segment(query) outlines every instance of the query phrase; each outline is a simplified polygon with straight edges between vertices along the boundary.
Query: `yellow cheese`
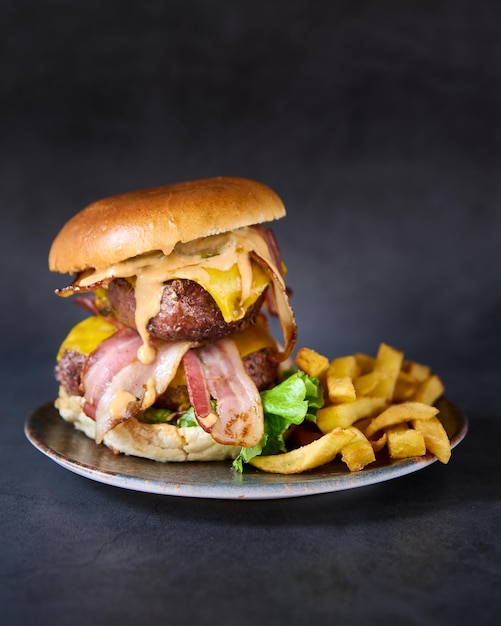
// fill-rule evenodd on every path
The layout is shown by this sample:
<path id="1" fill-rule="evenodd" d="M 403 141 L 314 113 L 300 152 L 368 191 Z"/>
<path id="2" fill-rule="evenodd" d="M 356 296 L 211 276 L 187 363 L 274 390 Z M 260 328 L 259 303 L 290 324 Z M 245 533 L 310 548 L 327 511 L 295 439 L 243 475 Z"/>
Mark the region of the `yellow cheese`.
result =
<path id="1" fill-rule="evenodd" d="M 208 268 L 206 271 L 208 278 L 201 286 L 213 297 L 221 311 L 224 319 L 228 322 L 234 321 L 240 319 L 245 313 L 250 306 L 254 303 L 264 290 L 269 282 L 268 277 L 260 267 L 252 263 L 252 282 L 250 288 L 247 293 L 243 293 L 241 275 L 237 264 L 235 264 L 228 270 L 223 270 Z"/>
<path id="2" fill-rule="evenodd" d="M 62 343 L 57 354 L 58 361 L 66 350 L 75 350 L 87 356 L 96 349 L 100 343 L 115 333 L 117 329 L 115 325 L 107 321 L 103 317 L 97 316 L 92 316 L 81 321 L 72 328 Z"/>
<path id="3" fill-rule="evenodd" d="M 239 353 L 243 357 L 266 348 L 272 348 L 276 347 L 276 342 L 270 333 L 266 319 L 262 314 L 257 319 L 255 324 L 248 327 L 244 330 L 234 334 L 231 338 L 235 340 Z"/>

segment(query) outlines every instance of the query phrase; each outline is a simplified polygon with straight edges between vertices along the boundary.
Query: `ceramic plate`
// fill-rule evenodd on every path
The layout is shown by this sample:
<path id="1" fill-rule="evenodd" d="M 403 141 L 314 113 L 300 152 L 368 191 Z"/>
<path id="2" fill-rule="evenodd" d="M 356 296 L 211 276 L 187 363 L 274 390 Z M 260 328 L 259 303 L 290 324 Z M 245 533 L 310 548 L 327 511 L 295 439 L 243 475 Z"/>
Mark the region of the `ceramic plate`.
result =
<path id="1" fill-rule="evenodd" d="M 340 460 L 300 475 L 286 475 L 268 474 L 249 468 L 241 475 L 234 473 L 228 462 L 210 462 L 160 463 L 139 458 L 113 454 L 111 450 L 102 445 L 98 445 L 60 418 L 51 401 L 38 408 L 25 424 L 25 432 L 28 439 L 36 448 L 63 467 L 81 476 L 109 485 L 142 492 L 189 497 L 223 499 L 276 499 L 319 494 L 340 491 L 379 483 L 423 469 L 436 461 L 433 455 L 397 461 L 382 460 L 368 466 L 363 471 L 351 473 Z M 448 401 L 443 401 L 440 416 L 455 448 L 467 433 L 467 418 L 458 408 Z"/>

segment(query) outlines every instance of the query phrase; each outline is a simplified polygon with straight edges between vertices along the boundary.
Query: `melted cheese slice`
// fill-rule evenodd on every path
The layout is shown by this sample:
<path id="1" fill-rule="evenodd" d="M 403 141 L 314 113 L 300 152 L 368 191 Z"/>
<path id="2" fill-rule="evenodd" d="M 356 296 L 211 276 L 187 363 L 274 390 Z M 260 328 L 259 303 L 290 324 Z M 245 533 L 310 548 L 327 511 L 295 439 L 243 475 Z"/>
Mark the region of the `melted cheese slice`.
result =
<path id="1" fill-rule="evenodd" d="M 70 331 L 60 346 L 57 356 L 58 361 L 66 350 L 74 350 L 82 354 L 87 355 L 91 354 L 99 345 L 103 341 L 115 333 L 117 329 L 115 325 L 107 321 L 103 317 L 97 316 L 93 316 L 85 319 L 75 325 Z"/>
<path id="2" fill-rule="evenodd" d="M 238 264 L 234 264 L 229 270 L 220 270 L 216 268 L 208 268 L 205 270 L 207 274 L 207 278 L 199 282 L 210 294 L 214 299 L 219 307 L 226 322 L 231 322 L 239 319 L 244 316 L 246 311 L 257 299 L 265 289 L 269 282 L 269 278 L 261 268 L 252 262 L 252 277 L 249 287 L 244 291 L 242 287 L 242 277 Z"/>
<path id="3" fill-rule="evenodd" d="M 233 335 L 231 337 L 235 342 L 242 358 L 251 354 L 267 348 L 276 348 L 276 342 L 269 330 L 267 319 L 261 314 L 256 318 L 256 323 Z"/>
<path id="4" fill-rule="evenodd" d="M 119 277 L 133 279 L 135 286 L 136 307 L 135 318 L 137 330 L 144 341 L 138 357 L 145 363 L 151 362 L 156 354 L 150 345 L 147 330 L 148 322 L 159 312 L 164 282 L 177 278 L 191 280 L 199 284 L 210 293 L 218 305 L 226 322 L 236 321 L 243 318 L 249 306 L 255 302 L 270 282 L 268 275 L 250 258 L 249 253 L 253 250 L 271 266 L 275 266 L 266 243 L 257 230 L 251 227 L 247 227 L 221 235 L 216 235 L 185 244 L 179 244 L 170 255 L 166 256 L 157 251 L 143 255 L 100 269 L 86 273 L 75 284 L 85 288 L 106 279 Z M 280 277 L 280 271 L 276 267 L 276 275 Z"/>

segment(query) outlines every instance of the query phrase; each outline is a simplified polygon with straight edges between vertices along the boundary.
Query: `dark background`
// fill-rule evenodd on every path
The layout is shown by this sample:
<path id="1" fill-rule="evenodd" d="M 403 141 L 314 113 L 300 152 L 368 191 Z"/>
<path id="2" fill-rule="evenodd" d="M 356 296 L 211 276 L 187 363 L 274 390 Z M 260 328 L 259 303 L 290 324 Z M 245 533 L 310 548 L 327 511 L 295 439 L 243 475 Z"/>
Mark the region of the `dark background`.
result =
<path id="1" fill-rule="evenodd" d="M 501 306 L 498 254 L 500 179 L 499 113 L 501 106 L 501 9 L 493 2 L 340 2 L 189 2 L 2 2 L 1 163 L 2 247 L 7 264 L 5 289 L 8 365 L 30 362 L 30 387 L 40 385 L 40 401 L 54 389 L 51 368 L 55 348 L 72 321 L 76 307 L 53 296 L 53 288 L 64 285 L 67 278 L 48 275 L 46 261 L 49 244 L 66 219 L 93 200 L 122 191 L 211 175 L 243 175 L 267 182 L 282 196 L 289 215 L 275 226 L 289 270 L 300 334 L 298 341 L 332 356 L 358 350 L 375 351 L 380 341 L 387 341 L 413 358 L 430 363 L 444 377 L 449 393 L 465 406 L 495 404 L 494 384 L 499 378 L 500 333 L 496 329 Z"/>
<path id="2" fill-rule="evenodd" d="M 274 188 L 285 202 L 289 216 L 274 226 L 288 267 L 300 342 L 332 357 L 356 351 L 375 352 L 382 340 L 404 351 L 408 358 L 429 363 L 442 376 L 449 396 L 468 412 L 472 424 L 499 417 L 501 270 L 499 259 L 500 210 L 501 4 L 485 1 L 343 1 L 125 1 L 1 0 L 0 5 L 0 190 L 3 291 L 1 356 L 3 495 L 8 522 L 3 538 L 10 547 L 4 601 L 15 617 L 30 616 L 30 602 L 47 617 L 78 610 L 65 594 L 44 604 L 42 562 L 54 550 L 39 551 L 55 522 L 65 550 L 71 550 L 71 530 L 89 529 L 96 523 L 85 503 L 95 496 L 104 511 L 101 525 L 142 528 L 137 516 L 165 524 L 187 528 L 183 541 L 225 541 L 214 529 L 223 513 L 217 505 L 129 495 L 89 483 L 51 465 L 25 442 L 22 425 L 32 410 L 57 392 L 52 372 L 57 346 L 81 312 L 69 301 L 58 300 L 52 290 L 66 284 L 66 277 L 49 275 L 46 259 L 52 238 L 69 217 L 95 199 L 127 190 L 214 175 L 239 175 L 259 179 Z M 307 533 L 313 512 L 325 525 L 336 505 L 329 499 L 326 507 L 279 509 L 284 524 L 299 516 Z M 317 616 L 328 614 L 328 584 L 313 564 L 307 575 L 317 570 Z M 154 542 L 130 554 L 115 536 L 121 557 L 109 556 L 114 568 L 154 550 Z M 481 606 L 488 607 L 499 561 L 487 563 Z M 278 509 L 257 509 L 247 531 L 253 536 Z M 231 508 L 224 521 L 231 534 L 247 517 Z M 452 593 L 441 602 L 458 621 L 460 600 Z M 30 571 L 27 596 L 13 590 L 12 581 Z M 355 499 L 344 501 L 357 527 L 371 506 L 356 513 Z M 271 535 L 261 556 L 286 548 Z M 491 435 L 479 428 L 474 441 L 479 451 Z M 235 555 L 250 568 L 255 556 L 235 549 Z M 243 575 L 241 570 L 219 563 L 224 576 Z M 134 617 L 154 601 L 144 592 Z M 444 529 L 454 523 L 451 509 L 444 508 Z M 266 571 L 256 570 L 253 581 L 266 579 Z M 73 489 L 84 493 L 74 508 Z M 481 481 L 499 481 L 499 470 Z M 351 599 L 358 597 L 353 586 L 344 590 Z M 74 541 L 94 542 L 85 532 Z M 62 573 L 64 558 L 50 572 Z M 382 526 L 392 514 L 380 511 Z M 391 500 L 400 498 L 397 486 Z"/>

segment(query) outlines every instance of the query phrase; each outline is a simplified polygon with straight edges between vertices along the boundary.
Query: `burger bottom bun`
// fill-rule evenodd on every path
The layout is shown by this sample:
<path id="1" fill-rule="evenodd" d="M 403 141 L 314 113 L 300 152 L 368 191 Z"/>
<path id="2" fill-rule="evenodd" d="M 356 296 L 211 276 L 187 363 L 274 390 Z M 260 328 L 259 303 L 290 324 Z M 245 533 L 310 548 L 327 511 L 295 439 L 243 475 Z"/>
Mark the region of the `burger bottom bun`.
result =
<path id="1" fill-rule="evenodd" d="M 103 443 L 116 454 L 121 453 L 127 455 L 140 457 L 160 462 L 211 461 L 219 461 L 236 458 L 241 447 L 222 445 L 213 440 L 211 436 L 200 427 L 179 428 L 170 424 L 149 424 L 143 423 L 134 418 L 130 418 L 107 433 L 104 437 Z M 91 439 L 95 440 L 95 422 L 84 413 L 83 408 L 84 399 L 80 396 L 68 395 L 64 389 L 60 386 L 59 395 L 55 402 L 55 406 L 64 420 L 73 424 L 76 429 L 81 431 Z"/>

